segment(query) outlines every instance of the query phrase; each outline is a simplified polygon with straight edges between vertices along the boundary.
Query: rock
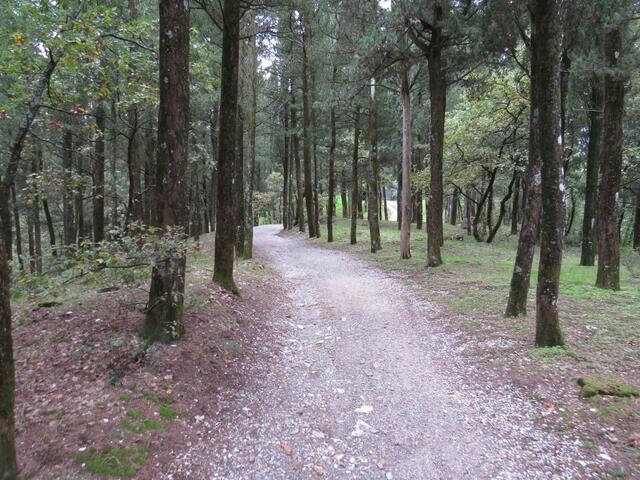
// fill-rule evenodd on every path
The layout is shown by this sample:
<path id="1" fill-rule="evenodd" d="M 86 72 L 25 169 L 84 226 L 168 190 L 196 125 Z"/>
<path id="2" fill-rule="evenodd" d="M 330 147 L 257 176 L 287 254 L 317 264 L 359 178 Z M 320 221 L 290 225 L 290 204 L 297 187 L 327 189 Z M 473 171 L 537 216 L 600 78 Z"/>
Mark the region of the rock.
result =
<path id="1" fill-rule="evenodd" d="M 370 413 L 373 411 L 373 407 L 368 405 L 362 405 L 362 406 L 355 409 L 355 413 L 369 414 Z"/>

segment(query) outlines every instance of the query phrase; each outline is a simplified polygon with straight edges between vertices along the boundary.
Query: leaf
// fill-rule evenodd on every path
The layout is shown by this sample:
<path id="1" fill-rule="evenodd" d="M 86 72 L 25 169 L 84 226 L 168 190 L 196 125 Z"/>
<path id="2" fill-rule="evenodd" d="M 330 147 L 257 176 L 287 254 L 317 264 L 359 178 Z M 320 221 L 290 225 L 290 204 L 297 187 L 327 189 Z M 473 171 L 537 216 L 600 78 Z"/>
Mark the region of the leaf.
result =
<path id="1" fill-rule="evenodd" d="M 290 456 L 292 455 L 293 451 L 292 447 L 287 443 L 286 442 L 282 442 L 280 446 L 282 450 L 285 455 Z"/>

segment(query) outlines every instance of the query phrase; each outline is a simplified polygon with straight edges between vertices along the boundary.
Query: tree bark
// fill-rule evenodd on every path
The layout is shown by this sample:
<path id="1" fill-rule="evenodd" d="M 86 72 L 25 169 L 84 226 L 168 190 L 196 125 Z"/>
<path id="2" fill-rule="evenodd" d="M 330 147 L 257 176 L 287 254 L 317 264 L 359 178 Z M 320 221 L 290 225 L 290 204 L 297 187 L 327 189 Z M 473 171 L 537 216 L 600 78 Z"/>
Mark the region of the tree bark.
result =
<path id="1" fill-rule="evenodd" d="M 562 169 L 562 149 L 560 79 L 561 45 L 561 30 L 558 0 L 535 0 L 532 12 L 532 23 L 536 33 L 536 48 L 539 53 L 533 57 L 539 63 L 538 100 L 532 107 L 539 109 L 538 135 L 542 168 L 542 202 L 539 269 L 536 296 L 536 329 L 535 346 L 544 347 L 564 344 L 559 322 L 558 309 L 559 285 L 563 245 L 564 221 L 564 181 Z"/>
<path id="2" fill-rule="evenodd" d="M 256 30 L 255 18 L 251 17 L 250 22 L 251 37 L 248 41 L 248 49 L 247 47 L 249 77 L 247 115 L 247 153 L 245 163 L 244 188 L 245 216 L 245 237 L 243 258 L 253 258 L 253 187 L 255 179 L 256 153 L 256 118 L 258 86 L 257 83 L 257 63 Z"/>
<path id="3" fill-rule="evenodd" d="M 10 303 L 10 268 L 6 253 L 6 249 L 0 237 L 0 477 L 4 480 L 17 480 L 17 467 L 15 443 L 15 419 L 14 415 L 15 401 L 15 377 L 12 334 L 12 315 Z"/>
<path id="4" fill-rule="evenodd" d="M 56 240 L 55 235 L 55 231 L 52 218 L 48 204 L 47 199 L 43 199 L 42 202 L 46 220 L 49 239 L 51 248 L 51 252 L 53 256 L 57 256 Z"/>
<path id="5" fill-rule="evenodd" d="M 235 143 L 237 124 L 239 57 L 239 37 L 240 7 L 239 2 L 232 0 L 224 0 L 221 90 L 220 124 L 218 158 L 218 202 L 216 216 L 215 259 L 213 281 L 234 292 L 238 292 L 233 276 L 235 237 L 234 207 L 231 201 L 233 193 L 233 182 L 237 147 Z"/>
<path id="6" fill-rule="evenodd" d="M 94 141 L 93 175 L 93 194 L 92 198 L 93 228 L 93 238 L 94 242 L 98 243 L 104 240 L 104 197 L 105 191 L 104 187 L 105 171 L 105 142 L 104 138 L 106 125 L 106 120 L 103 103 L 101 102 L 97 105 L 95 114 L 96 122 L 96 137 Z"/>
<path id="7" fill-rule="evenodd" d="M 351 244 L 357 244 L 357 231 L 358 205 L 361 204 L 359 197 L 358 172 L 359 144 L 359 140 L 360 130 L 359 126 L 360 110 L 359 106 L 356 106 L 354 121 L 354 139 L 352 159 L 352 174 L 351 197 L 351 216 L 350 239 Z"/>
<path id="8" fill-rule="evenodd" d="M 186 206 L 189 124 L 189 3 L 178 0 L 160 0 L 159 8 L 160 18 L 159 35 L 160 39 L 159 80 L 158 141 L 157 162 L 163 165 L 167 176 L 163 179 L 165 199 L 161 225 L 165 231 L 169 230 L 175 235 L 182 231 L 182 239 L 188 225 L 188 214 Z M 151 286 L 147 311 L 141 335 L 148 340 L 168 342 L 180 339 L 184 333 L 183 312 L 186 262 L 186 252 L 181 248 L 172 246 L 163 258 L 157 259 L 152 271 Z"/>
<path id="9" fill-rule="evenodd" d="M 505 313 L 506 317 L 515 317 L 527 314 L 527 300 L 534 254 L 537 241 L 540 216 L 541 190 L 541 161 L 538 140 L 539 108 L 538 93 L 539 72 L 537 70 L 539 62 L 537 58 L 538 53 L 536 46 L 538 40 L 535 31 L 532 31 L 530 52 L 531 58 L 530 87 L 530 115 L 529 130 L 528 163 L 526 178 L 526 192 L 524 196 L 525 205 L 522 210 L 523 214 L 517 252 L 511 280 L 509 296 Z"/>
<path id="10" fill-rule="evenodd" d="M 597 228 L 598 232 L 598 261 L 596 287 L 615 290 L 620 290 L 620 244 L 617 226 L 617 202 L 619 194 L 621 179 L 623 151 L 623 132 L 625 85 L 625 76 L 620 70 L 618 65 L 620 52 L 622 51 L 622 26 L 617 26 L 606 33 L 604 45 L 605 59 L 608 65 L 608 69 L 604 81 L 604 104 L 603 125 L 605 142 L 602 147 L 602 161 L 600 167 L 600 189 L 598 196 Z"/>
<path id="11" fill-rule="evenodd" d="M 435 27 L 432 33 L 428 63 L 430 98 L 430 123 L 431 127 L 430 138 L 430 196 L 427 211 L 427 266 L 436 267 L 442 264 L 441 249 L 443 242 L 443 223 L 442 216 L 443 194 L 443 156 L 447 85 L 445 75 L 445 67 L 442 57 L 443 43 L 444 41 L 442 27 Z M 434 5 L 435 24 L 442 24 L 445 13 L 441 5 Z"/>
<path id="12" fill-rule="evenodd" d="M 297 114 L 295 98 L 293 87 L 294 86 L 292 81 L 291 90 L 291 125 L 293 133 L 293 153 L 296 181 L 296 207 L 298 228 L 299 232 L 304 232 L 305 228 L 304 209 L 304 190 L 302 180 L 302 172 L 299 151 L 299 139 L 297 131 Z"/>
<path id="13" fill-rule="evenodd" d="M 402 67 L 400 80 L 401 84 L 400 90 L 402 105 L 402 211 L 401 224 L 400 243 L 401 259 L 407 259 L 411 257 L 410 242 L 411 216 L 412 203 L 411 200 L 411 162 L 412 150 L 411 127 L 411 110 L 409 76 L 409 69 L 406 65 Z"/>
<path id="14" fill-rule="evenodd" d="M 347 190 L 346 173 L 344 167 L 341 171 L 341 193 L 342 215 L 343 218 L 349 218 L 349 210 Z"/>
<path id="15" fill-rule="evenodd" d="M 33 254 L 35 270 L 38 275 L 42 274 L 42 254 L 41 233 L 40 210 L 40 205 L 39 186 L 36 179 L 40 172 L 42 167 L 42 150 L 41 145 L 37 142 L 35 154 L 32 160 L 31 171 L 33 178 L 36 182 L 32 187 L 32 194 L 33 196 L 31 200 L 32 206 L 32 217 L 34 240 L 34 250 Z"/>
<path id="16" fill-rule="evenodd" d="M 591 102 L 589 114 L 589 135 L 587 155 L 585 198 L 584 212 L 582 228 L 582 238 L 580 266 L 593 266 L 595 262 L 595 224 L 598 190 L 598 171 L 600 166 L 603 144 L 603 126 L 604 92 L 602 78 L 598 75 L 594 75 L 591 80 Z"/>
<path id="17" fill-rule="evenodd" d="M 17 200 L 15 185 L 11 185 L 11 194 L 12 200 L 14 221 L 15 227 L 15 235 L 16 253 L 19 264 L 19 269 L 22 270 L 24 269 L 24 264 L 22 244 L 22 234 L 19 211 Z"/>
<path id="18" fill-rule="evenodd" d="M 514 191 L 512 204 L 511 209 L 511 235 L 516 235 L 518 232 L 518 226 L 520 214 L 519 210 L 520 202 L 520 187 L 521 175 L 516 172 L 515 177 Z"/>
<path id="19" fill-rule="evenodd" d="M 368 219 L 370 234 L 371 252 L 374 253 L 381 249 L 381 243 L 379 221 L 379 203 L 378 199 L 379 195 L 378 181 L 379 173 L 378 146 L 378 123 L 376 83 L 376 78 L 372 76 L 371 80 L 369 106 L 369 141 L 370 147 L 369 151 L 368 200 Z"/>
<path id="20" fill-rule="evenodd" d="M 337 133 L 336 130 L 336 118 L 335 105 L 332 104 L 330 112 L 330 117 L 331 139 L 329 154 L 329 167 L 328 190 L 327 226 L 327 242 L 333 242 L 333 219 L 335 215 L 335 154 Z M 334 64 L 332 71 L 332 84 L 336 83 L 337 68 Z"/>
<path id="21" fill-rule="evenodd" d="M 63 184 L 63 240 L 64 244 L 67 248 L 75 242 L 75 232 L 76 232 L 74 219 L 73 198 L 73 138 L 71 130 L 65 129 L 63 136 L 63 175 L 64 179 Z"/>
<path id="22" fill-rule="evenodd" d="M 304 170 L 304 196 L 306 208 L 309 234 L 309 238 L 318 237 L 315 209 L 313 195 L 312 170 L 312 152 L 313 134 L 311 124 L 312 119 L 311 111 L 312 103 L 311 96 L 310 73 L 309 58 L 308 53 L 310 38 L 310 24 L 307 12 L 303 13 L 303 40 L 302 44 L 303 64 L 303 144 Z"/>
<path id="23" fill-rule="evenodd" d="M 493 229 L 490 230 L 486 243 L 492 243 L 502 224 L 507 208 L 506 206 L 513 193 L 513 188 L 517 178 L 517 172 L 514 171 L 512 178 L 508 187 L 507 194 L 503 198 L 500 203 L 499 217 Z"/>

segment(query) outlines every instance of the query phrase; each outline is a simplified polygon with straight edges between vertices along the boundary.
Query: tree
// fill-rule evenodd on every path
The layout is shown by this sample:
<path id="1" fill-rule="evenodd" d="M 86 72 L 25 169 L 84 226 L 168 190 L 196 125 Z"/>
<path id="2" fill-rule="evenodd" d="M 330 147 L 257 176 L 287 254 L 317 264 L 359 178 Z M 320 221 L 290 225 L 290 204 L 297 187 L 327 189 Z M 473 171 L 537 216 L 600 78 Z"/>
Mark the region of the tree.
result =
<path id="1" fill-rule="evenodd" d="M 411 106 L 410 93 L 409 66 L 408 62 L 404 59 L 400 74 L 400 90 L 402 105 L 402 192 L 401 236 L 400 238 L 401 258 L 406 259 L 411 258 L 410 243 L 410 234 L 412 214 L 411 189 L 411 161 L 412 155 L 411 132 Z M 406 46 L 406 38 L 402 43 Z"/>
<path id="2" fill-rule="evenodd" d="M 542 168 L 542 197 L 540 257 L 536 298 L 536 331 L 535 340 L 536 346 L 552 346 L 564 344 L 560 328 L 558 312 L 559 285 L 562 256 L 564 225 L 564 180 L 562 170 L 561 104 L 560 91 L 560 67 L 562 47 L 561 39 L 560 8 L 561 2 L 554 0 L 534 0 L 531 5 L 532 26 L 536 40 L 532 47 L 537 50 L 532 59 L 538 64 L 531 67 L 539 73 L 536 102 L 531 107 L 539 112 L 539 121 L 537 125 L 539 146 Z"/>
<path id="3" fill-rule="evenodd" d="M 178 238 L 182 237 L 188 223 L 186 204 L 186 173 L 188 158 L 189 116 L 189 53 L 190 37 L 189 4 L 180 0 L 160 0 L 160 29 L 159 33 L 160 43 L 159 71 L 160 99 L 158 117 L 158 142 L 157 159 L 158 169 L 165 173 L 162 183 L 165 200 L 160 224 L 166 234 L 177 234 Z M 175 341 L 184 333 L 183 314 L 186 253 L 179 242 L 163 251 L 153 267 L 149 300 L 142 335 L 149 341 Z"/>
<path id="4" fill-rule="evenodd" d="M 233 194 L 233 182 L 235 165 L 237 154 L 236 138 L 238 98 L 239 47 L 240 35 L 240 3 L 234 0 L 225 0 L 223 8 L 223 32 L 222 65 L 220 104 L 220 127 L 218 155 L 218 202 L 216 217 L 215 259 L 213 281 L 237 294 L 238 290 L 233 277 L 235 236 L 234 207 L 232 202 Z"/>
<path id="5" fill-rule="evenodd" d="M 603 124 L 605 141 L 602 148 L 602 161 L 600 167 L 600 189 L 598 197 L 598 261 L 596 285 L 601 288 L 620 290 L 620 245 L 618 227 L 617 202 L 620 188 L 623 153 L 623 125 L 626 75 L 619 65 L 625 25 L 621 24 L 609 29 L 605 34 L 604 47 L 604 55 L 608 68 L 604 81 L 604 105 Z"/>

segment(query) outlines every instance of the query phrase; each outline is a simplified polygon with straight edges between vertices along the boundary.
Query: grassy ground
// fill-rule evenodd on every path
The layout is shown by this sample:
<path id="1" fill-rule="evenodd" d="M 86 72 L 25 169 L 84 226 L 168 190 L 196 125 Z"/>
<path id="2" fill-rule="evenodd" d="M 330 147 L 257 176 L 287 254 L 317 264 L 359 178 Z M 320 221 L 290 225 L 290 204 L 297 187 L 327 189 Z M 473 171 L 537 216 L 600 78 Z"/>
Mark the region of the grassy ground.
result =
<path id="1" fill-rule="evenodd" d="M 633 267 L 636 253 L 628 252 L 621 271 L 622 291 L 616 292 L 595 288 L 596 267 L 579 267 L 579 249 L 569 247 L 565 252 L 562 265 L 560 305 L 561 323 L 567 344 L 565 348 L 533 349 L 535 322 L 535 287 L 537 276 L 537 258 L 535 259 L 529 299 L 529 315 L 516 319 L 503 318 L 518 238 L 499 235 L 494 244 L 479 243 L 457 227 L 445 226 L 444 265 L 435 269 L 426 269 L 426 240 L 424 230 L 412 229 L 411 238 L 412 259 L 400 260 L 399 233 L 396 222 L 383 223 L 381 233 L 383 249 L 375 254 L 370 253 L 368 225 L 363 219 L 358 222 L 358 245 L 349 245 L 349 222 L 341 219 L 334 226 L 335 241 L 330 247 L 352 252 L 398 275 L 428 299 L 443 306 L 443 318 L 475 341 L 477 348 L 469 350 L 469 361 L 497 368 L 511 381 L 527 385 L 534 397 L 558 413 L 554 426 L 557 430 L 572 431 L 577 429 L 586 446 L 618 452 L 619 466 L 612 467 L 612 474 L 627 476 L 639 475 L 640 453 L 640 401 L 636 398 L 622 398 L 600 395 L 587 399 L 581 398 L 576 381 L 582 375 L 602 375 L 618 379 L 640 388 L 640 277 Z M 314 241 L 326 245 L 326 230 L 322 230 L 325 237 Z M 463 240 L 455 239 L 462 234 Z"/>

